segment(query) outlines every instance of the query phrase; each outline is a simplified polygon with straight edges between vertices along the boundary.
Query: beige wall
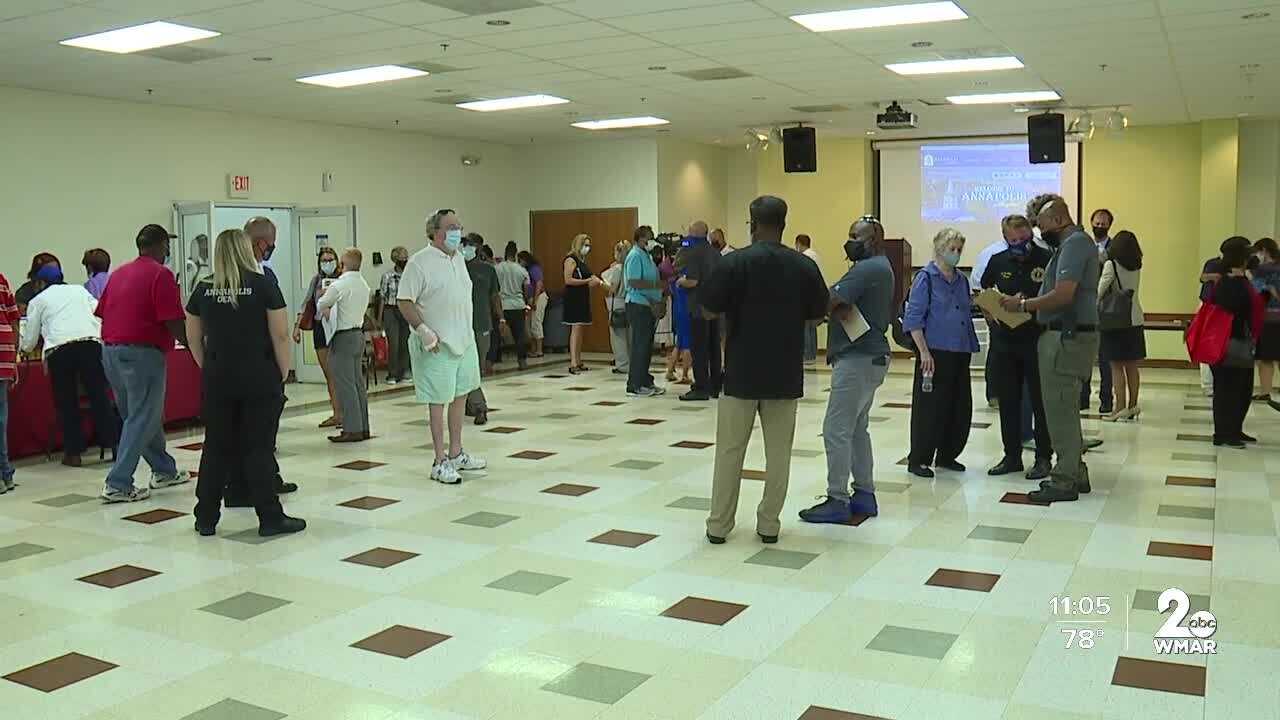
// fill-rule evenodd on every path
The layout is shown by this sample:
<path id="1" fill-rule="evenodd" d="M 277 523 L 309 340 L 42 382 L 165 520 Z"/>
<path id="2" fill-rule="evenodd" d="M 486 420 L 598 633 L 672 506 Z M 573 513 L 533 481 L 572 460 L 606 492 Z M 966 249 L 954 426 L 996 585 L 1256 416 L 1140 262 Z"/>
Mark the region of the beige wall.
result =
<path id="1" fill-rule="evenodd" d="M 729 188 L 728 180 L 731 151 L 714 146 L 684 141 L 664 139 L 658 142 L 657 157 L 658 225 L 654 227 L 660 232 L 685 232 L 691 223 L 700 220 L 707 222 L 711 228 L 724 227 L 726 223 L 726 204 Z"/>
<path id="2" fill-rule="evenodd" d="M 1240 123 L 1240 144 L 1237 204 L 1237 232 L 1251 239 L 1275 236 L 1280 224 L 1280 120 L 1247 120 Z"/>

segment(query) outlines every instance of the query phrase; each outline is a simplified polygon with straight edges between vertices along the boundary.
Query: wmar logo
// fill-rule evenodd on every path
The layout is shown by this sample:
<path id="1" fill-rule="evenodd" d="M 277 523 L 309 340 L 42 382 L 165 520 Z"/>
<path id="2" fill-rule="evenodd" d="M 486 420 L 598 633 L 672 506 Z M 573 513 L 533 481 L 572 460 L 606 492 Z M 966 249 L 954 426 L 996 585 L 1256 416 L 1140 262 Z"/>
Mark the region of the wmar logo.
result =
<path id="1" fill-rule="evenodd" d="M 1204 610 L 1198 611 L 1187 618 L 1190 608 L 1189 598 L 1183 590 L 1176 588 L 1169 588 L 1158 597 L 1157 609 L 1162 614 L 1172 611 L 1167 619 L 1154 635 L 1154 645 L 1156 654 L 1174 655 L 1183 654 L 1205 655 L 1216 654 L 1216 641 L 1210 638 L 1216 633 L 1217 621 L 1213 614 Z"/>

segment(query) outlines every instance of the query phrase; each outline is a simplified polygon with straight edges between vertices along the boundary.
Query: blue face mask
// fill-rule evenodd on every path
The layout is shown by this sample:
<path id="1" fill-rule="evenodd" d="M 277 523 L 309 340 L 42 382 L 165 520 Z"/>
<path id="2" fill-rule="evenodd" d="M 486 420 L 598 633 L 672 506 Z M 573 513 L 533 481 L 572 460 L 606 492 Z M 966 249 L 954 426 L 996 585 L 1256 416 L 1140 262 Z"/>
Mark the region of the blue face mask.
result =
<path id="1" fill-rule="evenodd" d="M 953 268 L 957 267 L 960 260 L 960 253 L 956 252 L 946 252 L 941 257 L 942 261 L 948 266 Z"/>
<path id="2" fill-rule="evenodd" d="M 464 259 L 468 262 L 472 261 L 476 257 L 477 251 L 475 247 L 470 245 L 462 247 L 462 252 Z"/>
<path id="3" fill-rule="evenodd" d="M 447 230 L 445 237 L 445 245 L 446 249 L 452 252 L 456 252 L 461 244 L 462 240 L 462 231 L 458 229 Z"/>

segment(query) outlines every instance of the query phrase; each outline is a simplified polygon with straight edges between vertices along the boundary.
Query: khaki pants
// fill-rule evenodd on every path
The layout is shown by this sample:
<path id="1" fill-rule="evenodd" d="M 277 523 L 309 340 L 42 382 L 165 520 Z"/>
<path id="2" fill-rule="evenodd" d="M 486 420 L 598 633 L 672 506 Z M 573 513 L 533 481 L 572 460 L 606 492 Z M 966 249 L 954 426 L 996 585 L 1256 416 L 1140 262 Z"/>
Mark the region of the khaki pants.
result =
<path id="1" fill-rule="evenodd" d="M 757 533 L 775 537 L 780 531 L 780 515 L 787 493 L 798 404 L 798 400 L 748 400 L 723 395 L 718 404 L 715 463 L 710 516 L 706 523 L 708 535 L 725 538 L 734 526 L 742 479 L 743 463 L 757 413 L 760 418 L 764 437 L 766 456 L 766 477 L 762 499 L 757 510 Z"/>
<path id="2" fill-rule="evenodd" d="M 1050 473 L 1054 483 L 1073 488 L 1083 471 L 1083 440 L 1079 405 L 1081 385 L 1090 375 L 1098 354 L 1099 336 L 1096 332 L 1076 333 L 1068 337 L 1059 331 L 1047 331 L 1039 339 L 1038 349 L 1041 390 L 1050 438 L 1057 455 L 1057 463 Z"/>

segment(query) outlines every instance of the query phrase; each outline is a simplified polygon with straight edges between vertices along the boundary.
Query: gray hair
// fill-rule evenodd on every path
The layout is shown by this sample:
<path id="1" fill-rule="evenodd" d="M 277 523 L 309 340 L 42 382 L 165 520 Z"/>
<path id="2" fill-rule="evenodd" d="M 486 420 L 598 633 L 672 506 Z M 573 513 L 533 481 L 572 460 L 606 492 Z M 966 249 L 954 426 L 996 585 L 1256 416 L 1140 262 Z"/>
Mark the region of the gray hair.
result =
<path id="1" fill-rule="evenodd" d="M 1065 207 L 1066 203 L 1062 196 L 1054 193 L 1044 193 L 1034 197 L 1028 202 L 1026 216 L 1032 227 L 1037 227 L 1039 215 L 1045 207 L 1051 203 L 1060 202 Z"/>
<path id="2" fill-rule="evenodd" d="M 439 210 L 427 216 L 425 223 L 425 231 L 428 237 L 433 239 L 442 226 L 444 218 L 450 214 L 455 214 L 453 210 Z"/>
<path id="3" fill-rule="evenodd" d="M 933 240 L 933 245 L 935 253 L 940 253 L 942 249 L 953 242 L 958 240 L 963 246 L 967 241 L 965 236 L 957 230 L 952 228 L 945 228 L 936 234 Z"/>

